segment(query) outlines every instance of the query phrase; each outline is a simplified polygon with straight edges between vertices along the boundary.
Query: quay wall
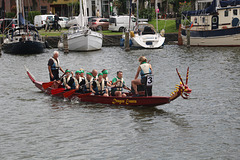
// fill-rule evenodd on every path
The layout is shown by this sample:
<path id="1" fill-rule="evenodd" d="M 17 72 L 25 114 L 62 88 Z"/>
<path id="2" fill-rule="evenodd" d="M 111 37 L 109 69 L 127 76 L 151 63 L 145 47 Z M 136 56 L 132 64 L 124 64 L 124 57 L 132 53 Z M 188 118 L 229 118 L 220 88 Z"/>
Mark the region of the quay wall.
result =
<path id="1" fill-rule="evenodd" d="M 120 40 L 122 36 L 123 35 L 104 35 L 103 38 L 103 46 L 106 47 L 116 46 L 120 46 Z M 177 44 L 175 43 L 178 39 L 178 34 L 176 33 L 167 33 L 169 34 L 165 34 L 165 45 L 172 44 Z M 47 37 L 43 37 L 44 40 L 48 42 L 49 46 L 51 46 L 53 48 L 57 48 L 58 46 L 58 41 L 61 39 L 60 36 L 51 37 L 45 36 Z M 0 37 L 0 43 L 4 42 L 3 41 L 3 37 Z"/>

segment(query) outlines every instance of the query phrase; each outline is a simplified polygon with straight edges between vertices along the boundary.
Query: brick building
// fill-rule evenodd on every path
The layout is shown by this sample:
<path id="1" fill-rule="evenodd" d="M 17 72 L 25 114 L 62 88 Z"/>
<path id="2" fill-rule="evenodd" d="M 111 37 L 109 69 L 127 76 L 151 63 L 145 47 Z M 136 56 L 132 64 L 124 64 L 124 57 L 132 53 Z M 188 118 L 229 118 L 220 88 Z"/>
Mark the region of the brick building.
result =
<path id="1" fill-rule="evenodd" d="M 24 8 L 24 10 L 25 12 L 30 11 L 40 11 L 42 15 L 43 14 L 50 13 L 51 10 L 50 5 L 46 0 L 23 0 Z M 10 13 L 8 12 L 16 13 L 16 0 L 5 0 L 3 1 L 5 1 L 5 12 L 6 12 Z M 0 0 L 0 9 L 2 10 L 2 0 Z"/>

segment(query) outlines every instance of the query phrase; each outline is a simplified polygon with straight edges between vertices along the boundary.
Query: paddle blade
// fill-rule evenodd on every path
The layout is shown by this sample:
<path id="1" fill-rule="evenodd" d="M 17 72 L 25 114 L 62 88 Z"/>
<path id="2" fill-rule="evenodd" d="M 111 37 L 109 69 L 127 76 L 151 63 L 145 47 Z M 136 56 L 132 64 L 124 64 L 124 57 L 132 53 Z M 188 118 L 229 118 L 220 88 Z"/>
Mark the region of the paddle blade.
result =
<path id="1" fill-rule="evenodd" d="M 74 90 L 71 90 L 67 92 L 66 92 L 62 95 L 66 98 L 70 96 L 76 92 L 76 89 L 72 89 Z"/>
<path id="2" fill-rule="evenodd" d="M 80 98 L 91 95 L 92 93 L 91 91 L 90 93 L 82 94 L 78 95 L 78 98 Z"/>
<path id="3" fill-rule="evenodd" d="M 52 82 L 43 83 L 42 86 L 45 90 L 46 89 L 51 86 L 53 85 L 54 81 L 50 81 Z"/>
<path id="4" fill-rule="evenodd" d="M 55 89 L 51 90 L 51 94 L 54 95 L 62 92 L 66 90 L 63 88 L 57 88 L 59 89 Z"/>

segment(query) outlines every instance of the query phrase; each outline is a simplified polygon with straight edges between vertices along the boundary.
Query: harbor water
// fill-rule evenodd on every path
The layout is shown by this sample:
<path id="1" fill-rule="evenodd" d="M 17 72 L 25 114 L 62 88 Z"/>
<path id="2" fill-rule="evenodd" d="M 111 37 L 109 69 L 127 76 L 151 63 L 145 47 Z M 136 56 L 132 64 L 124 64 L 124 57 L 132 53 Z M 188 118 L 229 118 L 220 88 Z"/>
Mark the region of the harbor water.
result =
<path id="1" fill-rule="evenodd" d="M 49 82 L 47 63 L 55 49 L 47 50 L 43 54 L 21 56 L 2 53 L 0 60 L 1 75 L 0 80 L 0 160 L 101 160 L 123 160 L 127 159 L 134 160 L 200 160 L 204 159 L 237 160 L 240 156 L 240 48 L 201 48 L 195 47 L 191 48 L 181 47 L 174 45 L 166 45 L 164 49 L 148 50 L 133 50 L 126 52 L 119 47 L 103 47 L 102 50 L 91 52 L 71 52 L 67 54 L 60 52 L 59 58 L 63 69 L 69 69 L 75 72 L 82 67 L 86 71 L 108 69 L 110 79 L 114 78 L 119 70 L 123 71 L 123 77 L 129 87 L 132 79 L 134 79 L 139 62 L 137 57 L 145 55 L 153 66 L 154 76 L 153 96 L 169 96 L 175 89 L 175 85 L 180 82 L 176 72 L 176 67 L 185 81 L 187 68 L 190 67 L 189 80 L 189 86 L 192 90 L 190 99 L 186 100 L 180 97 L 168 104 L 152 107 L 130 107 L 83 103 L 73 100 L 68 100 L 52 97 L 38 90 L 28 78 L 24 66 L 25 64 L 37 81 Z"/>

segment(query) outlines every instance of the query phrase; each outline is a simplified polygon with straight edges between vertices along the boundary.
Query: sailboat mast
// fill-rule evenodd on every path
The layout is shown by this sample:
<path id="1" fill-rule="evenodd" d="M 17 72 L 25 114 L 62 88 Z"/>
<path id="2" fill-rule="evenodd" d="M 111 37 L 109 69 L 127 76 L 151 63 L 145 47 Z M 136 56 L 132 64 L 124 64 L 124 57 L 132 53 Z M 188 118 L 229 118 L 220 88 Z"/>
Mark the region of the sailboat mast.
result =
<path id="1" fill-rule="evenodd" d="M 136 23 L 138 26 L 139 14 L 139 0 L 137 0 L 137 23 Z"/>
<path id="2" fill-rule="evenodd" d="M 155 0 L 155 5 L 156 19 L 156 29 L 158 33 L 158 10 L 156 9 L 158 9 L 157 5 L 157 1 L 159 0 Z"/>
<path id="3" fill-rule="evenodd" d="M 87 5 L 86 0 L 83 0 L 83 8 L 84 22 L 84 26 L 87 26 Z"/>
<path id="4" fill-rule="evenodd" d="M 16 0 L 16 4 L 17 12 L 17 21 L 18 27 L 20 25 L 19 22 L 19 0 Z"/>

